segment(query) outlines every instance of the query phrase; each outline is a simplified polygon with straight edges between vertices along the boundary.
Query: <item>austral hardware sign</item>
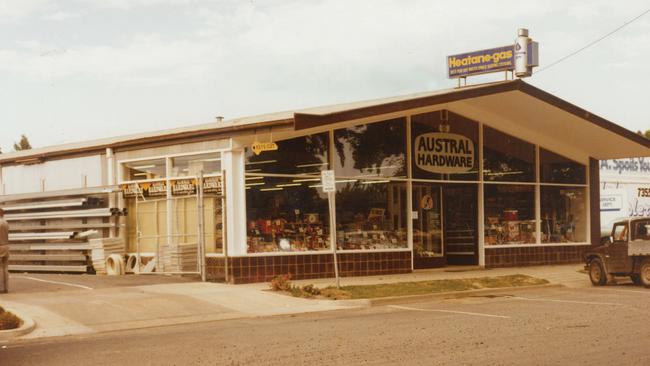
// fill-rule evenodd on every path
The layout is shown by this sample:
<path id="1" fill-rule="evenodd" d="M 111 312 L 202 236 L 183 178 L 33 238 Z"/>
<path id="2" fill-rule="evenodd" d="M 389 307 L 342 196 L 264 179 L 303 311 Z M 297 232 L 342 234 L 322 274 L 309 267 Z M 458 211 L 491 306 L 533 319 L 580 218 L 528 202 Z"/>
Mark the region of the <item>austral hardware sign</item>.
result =
<path id="1" fill-rule="evenodd" d="M 514 70 L 515 66 L 514 49 L 513 45 L 505 46 L 449 56 L 447 57 L 448 73 L 448 78 L 460 78 L 474 75 L 499 71 Z"/>
<path id="2" fill-rule="evenodd" d="M 124 198 L 143 197 L 157 197 L 166 196 L 167 192 L 167 181 L 154 181 L 148 182 L 125 184 L 120 185 Z M 197 194 L 197 178 L 183 178 L 183 179 L 170 180 L 171 192 L 173 196 L 185 196 Z M 214 194 L 218 196 L 223 195 L 222 177 L 216 176 L 212 177 L 205 177 L 203 180 L 203 192 L 207 194 Z"/>
<path id="3" fill-rule="evenodd" d="M 471 171 L 474 165 L 474 145 L 473 141 L 466 137 L 461 135 L 450 133 L 426 133 L 416 137 L 414 145 L 415 164 L 418 168 L 428 172 L 446 174 L 463 173 Z"/>

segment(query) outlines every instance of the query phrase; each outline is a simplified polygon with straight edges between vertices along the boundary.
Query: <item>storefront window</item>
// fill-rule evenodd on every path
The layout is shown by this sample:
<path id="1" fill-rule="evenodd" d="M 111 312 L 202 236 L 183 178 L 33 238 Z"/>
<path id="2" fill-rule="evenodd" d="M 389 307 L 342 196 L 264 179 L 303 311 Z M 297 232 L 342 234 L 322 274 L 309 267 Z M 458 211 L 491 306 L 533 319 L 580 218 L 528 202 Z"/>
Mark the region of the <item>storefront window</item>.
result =
<path id="1" fill-rule="evenodd" d="M 586 242 L 586 201 L 585 188 L 549 186 L 541 186 L 541 193 L 542 235 L 542 243 Z"/>
<path id="2" fill-rule="evenodd" d="M 412 116 L 411 134 L 412 138 L 411 144 L 412 148 L 412 166 L 413 178 L 424 179 L 474 181 L 478 180 L 478 124 L 475 122 L 453 113 L 444 110 Z"/>
<path id="3" fill-rule="evenodd" d="M 202 171 L 204 175 L 217 174 L 221 174 L 221 159 L 219 153 L 209 153 L 211 154 L 206 154 L 183 156 L 172 158 L 172 176 L 175 177 L 198 176 L 201 171 Z"/>
<path id="4" fill-rule="evenodd" d="M 485 184 L 484 188 L 485 206 L 485 245 L 519 244 L 530 244 L 536 242 L 535 234 L 536 230 L 534 205 L 535 201 L 535 187 L 526 185 Z"/>
<path id="5" fill-rule="evenodd" d="M 405 178 L 407 174 L 406 170 L 406 132 L 405 119 L 400 118 L 387 121 L 351 127 L 334 131 L 334 144 L 336 151 L 336 155 L 334 159 L 336 176 L 347 177 L 398 177 Z"/>
<path id="6" fill-rule="evenodd" d="M 318 182 L 312 179 L 265 177 L 248 175 L 246 179 L 246 201 L 248 232 L 248 252 L 252 253 L 267 252 L 285 252 L 319 250 L 326 250 L 330 249 L 329 224 L 329 216 L 327 194 L 323 193 Z"/>
<path id="7" fill-rule="evenodd" d="M 320 171 L 329 169 L 328 159 L 329 133 L 321 133 L 319 134 L 309 135 L 281 141 L 276 141 L 278 149 L 271 151 L 265 151 L 257 155 L 253 152 L 251 148 L 247 148 L 246 153 L 246 173 L 253 173 L 292 174 L 320 174 Z"/>
<path id="8" fill-rule="evenodd" d="M 383 180 L 371 180 L 362 179 L 338 183 L 336 197 L 337 243 L 339 249 L 359 250 L 364 249 L 383 249 L 406 248 L 407 242 L 406 227 L 407 223 L 406 208 L 406 183 Z"/>
<path id="9" fill-rule="evenodd" d="M 535 182 L 535 146 L 531 144 L 494 129 L 488 127 L 484 127 L 484 154 L 483 158 L 484 164 L 484 180 L 489 181 L 530 182 Z"/>
<path id="10" fill-rule="evenodd" d="M 123 163 L 124 173 L 123 180 L 127 181 L 148 180 L 166 178 L 166 164 L 165 159 L 153 159 L 151 160 L 145 160 L 134 162 Z"/>
<path id="11" fill-rule="evenodd" d="M 541 180 L 544 183 L 556 183 L 579 184 L 586 184 L 586 166 L 581 164 L 547 150 L 540 148 Z"/>

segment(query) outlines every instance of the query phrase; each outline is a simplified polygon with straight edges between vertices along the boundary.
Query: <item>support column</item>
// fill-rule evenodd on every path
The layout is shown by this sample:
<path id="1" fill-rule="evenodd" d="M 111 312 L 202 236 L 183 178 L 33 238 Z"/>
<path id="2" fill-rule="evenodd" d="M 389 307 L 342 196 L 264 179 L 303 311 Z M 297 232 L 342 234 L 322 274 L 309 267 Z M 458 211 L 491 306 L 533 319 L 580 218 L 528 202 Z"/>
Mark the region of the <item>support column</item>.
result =
<path id="1" fill-rule="evenodd" d="M 247 251 L 246 215 L 245 172 L 245 155 L 243 149 L 236 149 L 222 153 L 222 163 L 223 168 L 226 172 L 225 176 L 226 208 L 226 229 L 227 251 L 229 256 L 238 256 L 245 255 Z"/>
<path id="2" fill-rule="evenodd" d="M 599 160 L 593 158 L 589 158 L 588 185 L 589 192 L 587 206 L 587 212 L 589 212 L 589 216 L 590 241 L 593 247 L 600 244 L 601 231 L 600 210 L 600 187 L 599 164 Z"/>

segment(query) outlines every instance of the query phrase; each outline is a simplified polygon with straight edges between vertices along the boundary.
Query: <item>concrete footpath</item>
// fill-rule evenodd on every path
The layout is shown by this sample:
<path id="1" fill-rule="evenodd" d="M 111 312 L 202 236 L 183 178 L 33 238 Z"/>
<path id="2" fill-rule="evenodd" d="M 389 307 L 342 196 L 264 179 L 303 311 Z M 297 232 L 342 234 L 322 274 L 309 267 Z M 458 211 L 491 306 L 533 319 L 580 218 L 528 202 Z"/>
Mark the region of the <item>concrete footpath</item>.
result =
<path id="1" fill-rule="evenodd" d="M 12 293 L 0 295 L 0 305 L 9 309 L 15 309 L 32 318 L 36 323 L 36 330 L 20 338 L 27 339 L 81 334 L 220 320 L 327 311 L 366 306 L 369 302 L 353 301 L 313 300 L 296 298 L 267 291 L 269 284 L 233 285 L 199 282 L 193 279 L 163 276 L 126 276 L 118 278 L 102 276 L 11 274 Z M 581 265 L 571 265 L 479 270 L 475 267 L 448 267 L 444 269 L 417 271 L 410 274 L 347 278 L 341 280 L 341 285 L 352 285 L 494 276 L 513 274 L 524 274 L 547 279 L 552 283 L 570 287 L 590 286 L 587 275 L 580 272 Z M 333 279 L 294 281 L 300 285 L 311 283 L 319 287 L 324 287 L 335 284 Z"/>

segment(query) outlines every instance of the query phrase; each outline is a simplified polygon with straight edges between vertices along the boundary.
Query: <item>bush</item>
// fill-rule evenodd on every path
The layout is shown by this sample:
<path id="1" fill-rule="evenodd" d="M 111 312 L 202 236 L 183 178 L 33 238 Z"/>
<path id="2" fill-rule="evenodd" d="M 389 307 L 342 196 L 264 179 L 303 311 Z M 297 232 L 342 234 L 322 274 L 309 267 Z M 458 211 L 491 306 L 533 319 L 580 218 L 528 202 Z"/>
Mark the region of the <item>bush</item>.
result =
<path id="1" fill-rule="evenodd" d="M 313 285 L 311 284 L 309 284 L 302 287 L 302 291 L 308 294 L 312 295 L 317 296 L 321 294 L 321 290 Z"/>
<path id="2" fill-rule="evenodd" d="M 283 275 L 279 275 L 273 278 L 270 283 L 270 286 L 273 291 L 290 291 L 292 290 L 292 286 L 290 282 L 291 276 L 290 274 L 287 274 Z"/>
<path id="3" fill-rule="evenodd" d="M 10 312 L 6 311 L 0 307 L 0 330 L 6 330 L 18 328 L 21 324 L 21 320 L 17 316 Z"/>

